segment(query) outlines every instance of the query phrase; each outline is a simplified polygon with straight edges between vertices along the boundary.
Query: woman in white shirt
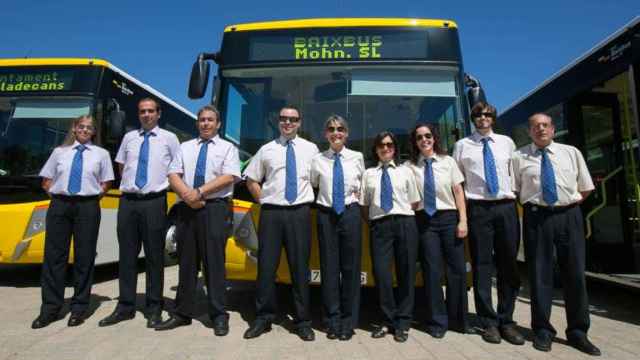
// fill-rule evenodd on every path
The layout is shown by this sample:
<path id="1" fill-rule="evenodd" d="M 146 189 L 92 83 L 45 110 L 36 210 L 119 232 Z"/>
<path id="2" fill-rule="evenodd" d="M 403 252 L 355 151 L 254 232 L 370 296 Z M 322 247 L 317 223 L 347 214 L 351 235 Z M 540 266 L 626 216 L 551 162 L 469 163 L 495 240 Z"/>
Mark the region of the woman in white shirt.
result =
<path id="1" fill-rule="evenodd" d="M 40 173 L 43 189 L 50 194 L 52 199 L 47 212 L 44 257 L 41 280 L 42 288 L 42 304 L 39 316 L 31 323 L 34 329 L 45 327 L 57 319 L 64 300 L 65 276 L 72 235 L 74 251 L 74 294 L 71 300 L 71 314 L 67 326 L 77 326 L 83 323 L 89 303 L 94 269 L 96 249 L 101 213 L 99 203 L 100 196 L 107 191 L 114 177 L 110 155 L 106 150 L 91 143 L 96 131 L 92 116 L 87 115 L 75 119 L 72 123 L 64 143 L 53 151 Z"/>
<path id="2" fill-rule="evenodd" d="M 417 245 L 417 233 L 413 210 L 420 200 L 414 177 L 410 169 L 397 163 L 398 146 L 394 134 L 385 131 L 377 135 L 374 141 L 373 156 L 378 162 L 377 166 L 366 170 L 363 176 L 361 195 L 361 205 L 367 206 L 370 225 L 371 254 L 376 285 L 379 293 L 380 305 L 387 330 L 381 327 L 372 332 L 372 338 L 383 338 L 387 332 L 392 333 L 396 342 L 403 342 L 407 340 L 414 307 L 414 291 Z M 393 290 L 393 268 L 394 258 L 398 290 L 396 299 Z"/>
<path id="3" fill-rule="evenodd" d="M 416 221 L 419 237 L 419 258 L 422 266 L 426 299 L 426 327 L 429 334 L 435 338 L 442 338 L 449 328 L 463 333 L 467 331 L 467 317 L 468 307 L 466 289 L 466 277 L 463 238 L 467 236 L 467 222 L 464 192 L 462 186 L 464 179 L 454 159 L 446 154 L 440 145 L 437 129 L 433 124 L 418 124 L 410 134 L 411 152 L 411 160 L 407 162 L 413 173 L 423 201 L 417 206 Z M 441 283 L 445 266 L 447 283 L 445 306 Z"/>
<path id="4" fill-rule="evenodd" d="M 317 204 L 317 225 L 319 241 L 321 270 L 321 283 L 325 321 L 327 328 L 327 337 L 331 339 L 350 340 L 358 323 L 360 300 L 360 279 L 362 228 L 358 198 L 364 166 L 363 154 L 349 149 L 345 146 L 349 134 L 347 122 L 340 115 L 330 115 L 325 124 L 325 136 L 329 143 L 330 148 L 312 158 L 311 169 L 311 184 L 318 189 Z"/>

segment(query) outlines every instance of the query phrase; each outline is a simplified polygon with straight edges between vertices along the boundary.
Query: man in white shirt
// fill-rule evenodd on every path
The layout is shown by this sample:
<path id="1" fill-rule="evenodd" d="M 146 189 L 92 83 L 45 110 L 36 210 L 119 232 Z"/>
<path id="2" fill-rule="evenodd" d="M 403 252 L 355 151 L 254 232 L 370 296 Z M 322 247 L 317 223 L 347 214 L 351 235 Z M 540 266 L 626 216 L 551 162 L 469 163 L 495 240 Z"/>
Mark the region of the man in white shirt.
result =
<path id="1" fill-rule="evenodd" d="M 169 185 L 167 177 L 170 163 L 179 151 L 179 140 L 175 134 L 158 126 L 161 113 L 159 101 L 151 98 L 144 98 L 138 102 L 138 116 L 142 128 L 128 132 L 123 138 L 115 160 L 119 165 L 121 177 L 120 188 L 122 195 L 119 203 L 117 228 L 119 248 L 119 288 L 120 292 L 118 304 L 113 313 L 99 322 L 99 326 L 110 326 L 122 321 L 134 318 L 135 314 L 137 271 L 137 262 L 141 247 L 144 247 L 146 271 L 146 307 L 147 327 L 154 328 L 162 322 L 165 236 L 167 217 L 167 209 L 166 192 Z"/>
<path id="2" fill-rule="evenodd" d="M 221 123 L 218 110 L 212 106 L 208 105 L 199 110 L 196 125 L 199 131 L 199 137 L 182 143 L 179 154 L 171 164 L 169 172 L 169 182 L 180 198 L 176 205 L 177 215 L 176 223 L 177 227 L 179 263 L 180 271 L 174 311 L 171 317 L 156 328 L 156 330 L 167 330 L 190 324 L 195 315 L 195 301 L 198 270 L 198 261 L 202 261 L 205 282 L 207 286 L 208 312 L 213 325 L 215 335 L 224 336 L 229 332 L 228 320 L 229 316 L 225 308 L 225 250 L 231 224 L 232 209 L 231 205 L 234 183 L 240 179 L 240 164 L 238 150 L 233 144 L 221 138 L 218 133 Z"/>
<path id="3" fill-rule="evenodd" d="M 581 152 L 575 147 L 554 142 L 555 127 L 552 118 L 542 113 L 536 113 L 529 118 L 529 134 L 534 142 L 517 150 L 512 157 L 512 165 L 516 188 L 524 208 L 524 217 L 523 222 L 525 254 L 528 267 L 531 296 L 532 327 L 534 334 L 533 346 L 538 350 L 547 352 L 551 350 L 551 344 L 556 332 L 550 321 L 553 290 L 553 263 L 555 254 L 563 279 L 565 307 L 567 316 L 566 336 L 570 345 L 590 355 L 601 355 L 600 350 L 588 340 L 587 333 L 590 326 L 589 311 L 585 275 L 585 248 L 584 223 L 579 204 L 593 191 L 594 185 Z"/>
<path id="4" fill-rule="evenodd" d="M 493 126 L 497 115 L 495 107 L 485 102 L 479 102 L 472 109 L 470 113 L 477 131 L 456 143 L 453 156 L 465 177 L 465 194 L 468 200 L 469 234 L 472 258 L 473 284 L 476 311 L 484 331 L 481 338 L 490 343 L 500 343 L 502 338 L 515 345 L 523 345 L 525 341 L 513 320 L 513 313 L 520 286 L 520 280 L 517 259 L 520 237 L 520 229 L 510 170 L 511 157 L 516 147 L 511 138 L 493 132 Z M 494 264 L 497 272 L 498 305 L 495 311 L 492 302 L 492 279 Z"/>
<path id="5" fill-rule="evenodd" d="M 311 240 L 311 224 L 309 204 L 313 202 L 314 195 L 310 181 L 310 170 L 311 160 L 319 151 L 316 145 L 297 136 L 302 120 L 300 111 L 292 106 L 286 106 L 279 112 L 279 123 L 280 137 L 262 146 L 251 160 L 244 173 L 247 179 L 247 186 L 255 200 L 261 204 L 258 239 L 259 238 L 257 292 L 256 298 L 257 318 L 243 336 L 248 339 L 257 337 L 270 330 L 276 315 L 275 276 L 280 260 L 281 249 L 284 244 L 289 266 L 294 296 L 296 333 L 303 341 L 313 341 L 316 337 L 311 327 L 309 289 L 308 281 Z"/>

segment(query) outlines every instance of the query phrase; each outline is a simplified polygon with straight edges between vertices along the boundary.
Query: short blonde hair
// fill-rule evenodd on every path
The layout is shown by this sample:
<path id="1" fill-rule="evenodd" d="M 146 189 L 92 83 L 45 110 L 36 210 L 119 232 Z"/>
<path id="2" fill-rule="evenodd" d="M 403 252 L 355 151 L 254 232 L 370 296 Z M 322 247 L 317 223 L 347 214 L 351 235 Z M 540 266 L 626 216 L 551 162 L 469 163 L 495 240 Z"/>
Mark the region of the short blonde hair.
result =
<path id="1" fill-rule="evenodd" d="M 93 141 L 96 135 L 97 131 L 95 124 L 94 118 L 90 115 L 83 115 L 76 118 L 72 121 L 62 146 L 71 146 L 76 140 L 74 129 L 81 121 L 86 120 L 90 120 L 94 129 L 91 141 Z"/>

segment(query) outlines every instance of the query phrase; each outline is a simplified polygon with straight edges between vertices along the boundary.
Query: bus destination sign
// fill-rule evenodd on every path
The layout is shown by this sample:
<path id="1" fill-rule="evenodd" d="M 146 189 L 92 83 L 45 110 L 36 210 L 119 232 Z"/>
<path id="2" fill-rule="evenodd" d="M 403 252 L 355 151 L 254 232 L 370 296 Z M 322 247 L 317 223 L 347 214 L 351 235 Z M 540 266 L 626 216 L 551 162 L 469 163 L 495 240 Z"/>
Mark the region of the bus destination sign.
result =
<path id="1" fill-rule="evenodd" d="M 381 31 L 377 32 L 372 31 L 363 34 L 351 32 L 340 34 L 303 34 L 261 35 L 253 37 L 250 42 L 249 61 L 314 61 L 341 60 L 345 61 L 372 60 L 395 60 L 422 59 L 427 56 L 427 33 L 418 31 L 386 32 Z"/>
<path id="2" fill-rule="evenodd" d="M 21 92 L 54 91 L 61 91 L 70 90 L 73 78 L 73 72 L 69 71 L 34 71 L 20 71 L 0 72 L 0 92 Z"/>

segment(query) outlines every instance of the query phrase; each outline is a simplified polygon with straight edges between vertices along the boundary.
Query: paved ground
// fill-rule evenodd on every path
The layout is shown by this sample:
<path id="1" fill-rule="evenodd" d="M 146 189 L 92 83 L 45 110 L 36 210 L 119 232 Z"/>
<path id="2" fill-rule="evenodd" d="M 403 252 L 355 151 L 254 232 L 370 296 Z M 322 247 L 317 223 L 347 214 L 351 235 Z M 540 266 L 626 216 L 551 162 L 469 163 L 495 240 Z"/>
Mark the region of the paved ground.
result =
<path id="1" fill-rule="evenodd" d="M 409 340 L 403 344 L 395 343 L 391 337 L 375 340 L 368 335 L 378 319 L 375 293 L 369 289 L 364 292 L 361 327 L 350 343 L 328 340 L 321 331 L 319 288 L 313 291 L 314 322 L 317 338 L 315 342 L 305 343 L 289 332 L 291 324 L 286 315 L 271 333 L 250 341 L 242 339 L 242 335 L 253 315 L 253 284 L 239 283 L 230 284 L 229 302 L 231 313 L 231 333 L 223 338 L 215 337 L 206 318 L 203 293 L 199 294 L 201 318 L 190 326 L 167 332 L 157 332 L 145 328 L 145 320 L 140 312 L 134 320 L 106 328 L 98 328 L 97 323 L 115 308 L 117 293 L 117 268 L 113 266 L 98 267 L 91 306 L 92 315 L 85 324 L 76 328 L 66 327 L 66 318 L 40 330 L 30 330 L 30 323 L 36 317 L 40 301 L 40 290 L 38 286 L 39 267 L 0 267 L 0 359 L 226 359 L 475 359 L 572 359 L 591 358 L 566 345 L 564 334 L 565 325 L 563 303 L 559 292 L 554 303 L 552 320 L 559 332 L 551 353 L 541 353 L 532 348 L 529 327 L 529 300 L 526 285 L 518 301 L 515 317 L 528 337 L 525 346 L 513 346 L 508 344 L 492 345 L 483 342 L 479 335 L 463 335 L 450 332 L 441 340 L 435 340 L 422 331 L 417 323 L 411 331 Z M 589 336 L 602 350 L 604 359 L 640 359 L 640 294 L 590 283 L 592 329 Z M 174 296 L 177 279 L 177 267 L 166 268 L 165 294 L 169 307 Z M 290 309 L 288 290 L 284 285 L 279 291 L 283 311 Z M 137 292 L 142 293 L 144 288 L 144 275 L 140 274 Z M 416 319 L 421 318 L 420 297 L 418 297 Z M 474 312 L 473 297 L 470 291 L 470 312 Z M 67 298 L 73 292 L 67 288 Z"/>

